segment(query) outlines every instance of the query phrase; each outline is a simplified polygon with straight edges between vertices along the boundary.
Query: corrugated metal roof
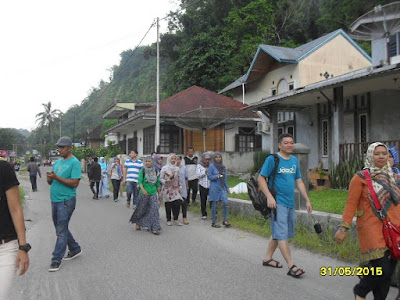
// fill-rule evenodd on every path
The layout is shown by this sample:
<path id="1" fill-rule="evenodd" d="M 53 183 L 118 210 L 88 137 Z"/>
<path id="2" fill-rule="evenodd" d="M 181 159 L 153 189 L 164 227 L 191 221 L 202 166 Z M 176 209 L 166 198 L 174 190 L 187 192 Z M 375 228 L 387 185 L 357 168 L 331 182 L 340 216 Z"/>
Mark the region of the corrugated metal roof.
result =
<path id="1" fill-rule="evenodd" d="M 381 74 L 392 72 L 400 72 L 400 64 L 395 65 L 390 65 L 379 68 L 370 67 L 359 70 L 319 82 L 308 85 L 304 87 L 274 96 L 265 98 L 258 102 L 253 103 L 248 105 L 247 109 L 256 109 L 263 106 L 267 106 L 287 98 L 299 95 L 304 94 L 318 90 L 322 90 L 325 88 L 331 88 L 342 85 L 350 81 L 355 80 L 361 80 L 369 78 L 372 76 L 378 76 Z"/>

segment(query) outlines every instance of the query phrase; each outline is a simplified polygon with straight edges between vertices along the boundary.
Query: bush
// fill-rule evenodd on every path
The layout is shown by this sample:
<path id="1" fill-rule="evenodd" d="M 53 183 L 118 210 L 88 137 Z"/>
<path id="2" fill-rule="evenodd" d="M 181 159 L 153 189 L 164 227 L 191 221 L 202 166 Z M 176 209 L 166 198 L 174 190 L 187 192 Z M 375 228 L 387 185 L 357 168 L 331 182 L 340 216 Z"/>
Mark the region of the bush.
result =
<path id="1" fill-rule="evenodd" d="M 329 173 L 330 181 L 331 188 L 336 189 L 348 189 L 351 180 L 356 172 L 364 168 L 364 163 L 361 157 L 356 157 L 350 161 L 343 161 L 339 162 L 336 166 L 331 165 Z"/>
<path id="2" fill-rule="evenodd" d="M 252 173 L 254 173 L 261 169 L 266 159 L 270 154 L 270 152 L 265 150 L 260 150 L 262 151 L 255 151 L 253 156 L 254 166 L 252 170 Z"/>

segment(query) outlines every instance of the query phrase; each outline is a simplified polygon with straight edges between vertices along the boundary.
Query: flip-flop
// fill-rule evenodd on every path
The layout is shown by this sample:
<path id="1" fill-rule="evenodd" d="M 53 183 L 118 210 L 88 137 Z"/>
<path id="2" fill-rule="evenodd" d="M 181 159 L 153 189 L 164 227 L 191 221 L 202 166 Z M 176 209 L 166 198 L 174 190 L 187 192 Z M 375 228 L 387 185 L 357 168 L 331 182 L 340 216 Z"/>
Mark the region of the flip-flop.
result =
<path id="1" fill-rule="evenodd" d="M 295 278 L 298 278 L 306 272 L 303 269 L 299 268 L 295 265 L 292 265 L 292 266 L 289 270 L 287 274 L 287 275 L 291 276 Z M 294 268 L 297 268 L 297 270 L 294 270 Z"/>
<path id="2" fill-rule="evenodd" d="M 266 266 L 276 268 L 281 268 L 283 267 L 281 263 L 273 259 L 271 259 L 267 261 L 263 261 L 263 266 Z M 271 262 L 275 262 L 275 265 L 271 264 Z"/>

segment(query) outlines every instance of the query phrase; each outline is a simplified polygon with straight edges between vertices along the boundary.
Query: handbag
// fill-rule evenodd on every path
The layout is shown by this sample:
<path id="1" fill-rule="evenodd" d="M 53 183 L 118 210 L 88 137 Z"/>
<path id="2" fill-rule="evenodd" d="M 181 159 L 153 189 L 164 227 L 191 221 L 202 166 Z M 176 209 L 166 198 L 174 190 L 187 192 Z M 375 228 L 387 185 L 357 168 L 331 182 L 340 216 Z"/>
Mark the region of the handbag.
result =
<path id="1" fill-rule="evenodd" d="M 368 170 L 363 170 L 363 174 L 367 182 L 368 187 L 376 209 L 379 214 L 381 219 L 383 223 L 383 234 L 385 241 L 387 247 L 393 259 L 400 259 L 400 227 L 387 220 L 383 215 L 381 211 L 382 207 L 379 202 L 377 196 L 373 187 L 370 175 Z"/>

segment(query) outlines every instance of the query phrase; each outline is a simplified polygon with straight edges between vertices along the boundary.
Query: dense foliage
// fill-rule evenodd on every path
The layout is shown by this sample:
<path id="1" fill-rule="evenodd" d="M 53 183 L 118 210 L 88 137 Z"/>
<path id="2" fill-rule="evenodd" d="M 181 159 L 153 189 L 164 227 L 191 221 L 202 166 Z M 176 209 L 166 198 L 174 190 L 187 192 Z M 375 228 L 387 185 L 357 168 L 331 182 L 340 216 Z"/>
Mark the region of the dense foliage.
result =
<path id="1" fill-rule="evenodd" d="M 328 0 L 181 0 L 181 9 L 169 14 L 169 31 L 162 35 L 160 47 L 161 59 L 161 100 L 193 85 L 197 85 L 217 92 L 244 74 L 248 68 L 259 44 L 267 44 L 290 47 L 300 45 L 340 28 L 346 31 L 354 20 L 377 5 L 392 2 L 387 0 L 354 0 L 348 1 Z M 156 49 L 155 44 L 148 46 L 122 52 L 120 64 L 111 67 L 109 82 L 101 81 L 97 87 L 93 87 L 81 104 L 72 106 L 61 118 L 62 134 L 75 137 L 75 141 L 83 139 L 87 130 L 92 129 L 103 122 L 102 115 L 105 109 L 114 102 L 154 102 L 156 98 Z M 38 129 L 29 140 L 33 144 L 41 144 L 46 133 Z M 362 43 L 362 47 L 370 53 L 370 44 Z"/>

